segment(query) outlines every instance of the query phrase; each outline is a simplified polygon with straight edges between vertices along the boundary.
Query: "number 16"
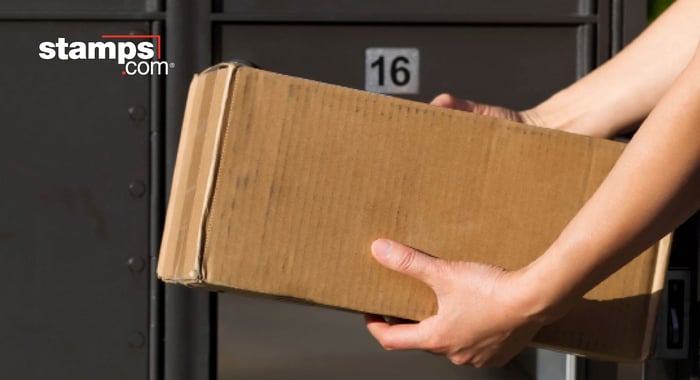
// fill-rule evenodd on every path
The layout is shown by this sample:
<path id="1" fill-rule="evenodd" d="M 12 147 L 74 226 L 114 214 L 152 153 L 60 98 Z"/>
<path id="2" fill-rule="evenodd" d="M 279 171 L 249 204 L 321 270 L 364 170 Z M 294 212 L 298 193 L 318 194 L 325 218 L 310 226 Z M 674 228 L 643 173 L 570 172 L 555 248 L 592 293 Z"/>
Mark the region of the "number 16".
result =
<path id="1" fill-rule="evenodd" d="M 409 59 L 404 56 L 397 56 L 392 60 L 390 68 L 390 77 L 393 84 L 399 86 L 403 86 L 410 82 L 411 74 L 409 70 L 405 66 L 410 63 Z M 375 61 L 371 63 L 371 68 L 377 67 L 378 71 L 378 86 L 384 86 L 385 84 L 384 56 L 379 56 Z M 404 66 L 398 66 L 402 63 Z"/>

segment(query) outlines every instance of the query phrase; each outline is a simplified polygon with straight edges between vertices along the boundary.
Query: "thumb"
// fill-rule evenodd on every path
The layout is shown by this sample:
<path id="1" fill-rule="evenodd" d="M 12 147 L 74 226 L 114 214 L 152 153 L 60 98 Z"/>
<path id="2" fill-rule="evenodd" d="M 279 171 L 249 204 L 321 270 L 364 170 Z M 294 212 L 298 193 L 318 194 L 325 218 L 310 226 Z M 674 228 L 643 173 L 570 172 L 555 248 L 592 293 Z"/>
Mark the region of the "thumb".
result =
<path id="1" fill-rule="evenodd" d="M 371 249 L 376 260 L 384 266 L 400 273 L 411 276 L 424 282 L 434 289 L 439 279 L 438 273 L 439 266 L 443 264 L 442 260 L 435 258 L 415 249 L 387 239 L 380 239 L 373 242 Z"/>

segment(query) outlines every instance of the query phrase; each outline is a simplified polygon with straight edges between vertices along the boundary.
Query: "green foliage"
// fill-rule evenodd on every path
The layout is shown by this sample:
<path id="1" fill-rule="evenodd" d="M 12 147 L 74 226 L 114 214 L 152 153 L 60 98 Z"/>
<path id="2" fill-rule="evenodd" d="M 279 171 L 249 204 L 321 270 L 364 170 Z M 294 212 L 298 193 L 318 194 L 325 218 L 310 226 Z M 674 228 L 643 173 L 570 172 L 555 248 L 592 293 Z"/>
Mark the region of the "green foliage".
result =
<path id="1" fill-rule="evenodd" d="M 648 22 L 650 23 L 660 15 L 674 0 L 648 0 Z"/>

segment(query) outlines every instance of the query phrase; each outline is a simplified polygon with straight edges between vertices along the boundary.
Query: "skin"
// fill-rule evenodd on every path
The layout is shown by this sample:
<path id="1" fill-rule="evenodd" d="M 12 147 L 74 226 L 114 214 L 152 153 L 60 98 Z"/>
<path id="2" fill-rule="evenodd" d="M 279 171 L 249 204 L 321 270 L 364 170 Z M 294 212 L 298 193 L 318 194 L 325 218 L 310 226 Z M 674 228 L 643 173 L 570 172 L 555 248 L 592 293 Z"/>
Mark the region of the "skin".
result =
<path id="1" fill-rule="evenodd" d="M 378 239 L 371 247 L 375 259 L 384 266 L 423 281 L 435 291 L 439 307 L 438 314 L 418 323 L 392 325 L 377 316 L 366 316 L 367 328 L 383 347 L 389 350 L 421 349 L 444 355 L 455 364 L 467 364 L 477 367 L 503 365 L 526 346 L 540 327 L 560 319 L 586 292 L 688 218 L 700 208 L 700 69 L 700 51 L 697 46 L 700 35 L 700 1 L 679 0 L 629 47 L 599 69 L 530 110 L 519 112 L 469 101 L 463 101 L 446 94 L 437 97 L 432 104 L 584 134 L 608 137 L 627 131 L 642 120 L 641 126 L 617 163 L 596 192 L 543 254 L 527 266 L 513 271 L 482 264 L 441 260 L 387 239 Z"/>

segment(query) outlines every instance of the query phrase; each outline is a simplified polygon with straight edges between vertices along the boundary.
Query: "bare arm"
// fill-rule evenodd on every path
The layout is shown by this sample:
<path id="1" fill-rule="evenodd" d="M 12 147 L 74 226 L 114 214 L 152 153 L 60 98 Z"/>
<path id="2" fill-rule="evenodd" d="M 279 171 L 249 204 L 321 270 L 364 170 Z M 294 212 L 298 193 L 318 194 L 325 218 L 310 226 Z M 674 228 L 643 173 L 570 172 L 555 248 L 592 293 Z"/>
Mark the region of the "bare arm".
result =
<path id="1" fill-rule="evenodd" d="M 525 113 L 540 125 L 566 130 L 576 133 L 604 137 L 611 137 L 636 127 L 649 113 L 658 102 L 690 60 L 700 37 L 700 2 L 693 0 L 678 0 L 632 43 L 612 59 L 585 77 Z"/>
<path id="2" fill-rule="evenodd" d="M 459 109 L 480 114 L 513 120 L 539 126 L 559 129 L 580 134 L 602 137 L 612 137 L 636 128 L 658 102 L 690 60 L 700 37 L 700 2 L 695 0 L 678 0 L 632 43 L 609 61 L 588 75 L 529 110 L 519 112 L 500 107 L 457 99 L 447 94 L 436 97 L 432 104 L 440 106 Z"/>
<path id="3" fill-rule="evenodd" d="M 542 325 L 550 323 L 563 316 L 584 293 L 683 221 L 700 208 L 700 48 L 662 97 L 600 187 L 543 255 L 525 268 L 509 272 L 483 264 L 440 260 L 397 243 L 383 240 L 375 242 L 372 249 L 376 259 L 385 266 L 424 281 L 435 291 L 439 307 L 438 314 L 416 324 L 391 326 L 376 317 L 367 317 L 367 327 L 386 349 L 422 349 L 445 355 L 455 363 L 478 366 L 503 364 L 523 348 Z"/>
<path id="4" fill-rule="evenodd" d="M 547 278 L 548 285 L 542 292 L 539 299 L 550 305 L 558 305 L 564 300 L 577 298 L 681 223 L 700 208 L 700 48 L 690 62 L 642 125 L 605 181 L 546 253 L 528 267 L 528 271 L 533 278 Z M 575 266 L 565 264 L 575 262 Z"/>

